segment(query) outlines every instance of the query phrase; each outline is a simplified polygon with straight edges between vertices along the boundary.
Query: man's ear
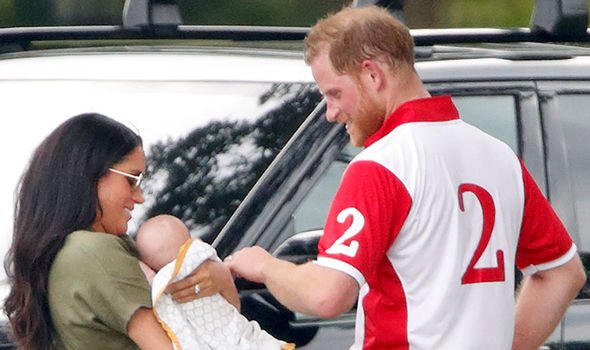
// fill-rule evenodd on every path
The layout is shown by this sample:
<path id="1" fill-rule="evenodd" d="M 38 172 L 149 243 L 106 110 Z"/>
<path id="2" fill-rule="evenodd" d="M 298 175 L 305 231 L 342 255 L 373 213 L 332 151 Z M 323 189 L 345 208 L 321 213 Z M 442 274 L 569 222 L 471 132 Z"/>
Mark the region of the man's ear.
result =
<path id="1" fill-rule="evenodd" d="M 379 62 L 375 60 L 367 59 L 362 62 L 361 67 L 361 71 L 360 75 L 363 82 L 367 87 L 371 87 L 375 89 L 375 91 L 380 91 L 384 87 L 385 81 L 385 73 L 382 66 Z"/>

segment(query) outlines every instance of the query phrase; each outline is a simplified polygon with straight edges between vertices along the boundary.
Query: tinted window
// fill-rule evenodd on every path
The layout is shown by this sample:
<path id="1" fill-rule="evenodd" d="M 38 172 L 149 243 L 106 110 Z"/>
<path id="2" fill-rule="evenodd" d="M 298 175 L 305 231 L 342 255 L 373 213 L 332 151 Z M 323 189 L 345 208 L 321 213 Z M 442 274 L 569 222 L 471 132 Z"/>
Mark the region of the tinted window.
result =
<path id="1" fill-rule="evenodd" d="M 69 81 L 31 80 L 26 81 L 0 81 L 0 95 L 2 99 L 2 114 L 11 121 L 4 125 L 0 144 L 6 164 L 0 185 L 0 207 L 3 213 L 12 213 L 14 189 L 32 151 L 50 131 L 67 118 L 83 112 L 98 112 L 119 120 L 139 132 L 143 139 L 148 161 L 147 178 L 144 189 L 145 204 L 137 207 L 129 229 L 131 233 L 146 214 L 171 213 L 183 219 L 190 227 L 193 233 L 211 241 L 268 165 L 321 98 L 314 85 L 309 83 L 203 82 L 145 81 Z M 11 214 L 6 214 L 0 220 L 0 229 L 5 233 L 11 232 Z M 8 247 L 10 235 L 3 233 L 2 252 Z"/>
<path id="2" fill-rule="evenodd" d="M 148 179 L 146 183 L 151 200 L 146 209 L 146 217 L 164 213 L 170 213 L 180 218 L 197 234 L 205 240 L 211 242 L 273 159 L 320 100 L 320 95 L 311 84 L 273 84 L 256 87 L 248 84 L 239 90 L 245 95 L 250 95 L 258 105 L 267 107 L 253 110 L 241 106 L 240 102 L 229 104 L 235 110 L 228 110 L 229 98 L 216 106 L 215 114 L 226 113 L 226 118 L 217 118 L 200 127 L 189 129 L 185 135 L 176 139 L 161 140 L 151 146 L 148 158 Z M 227 84 L 208 84 L 210 89 L 215 88 L 227 92 Z M 207 99 L 206 93 L 202 98 Z"/>
<path id="3" fill-rule="evenodd" d="M 508 95 L 500 96 L 453 96 L 453 100 L 460 114 L 461 119 L 477 127 L 491 135 L 505 142 L 518 154 L 518 135 L 516 105 L 514 96 Z"/>
<path id="4" fill-rule="evenodd" d="M 518 139 L 517 118 L 515 98 L 509 94 L 501 96 L 453 96 L 453 100 L 463 120 L 504 141 L 516 152 L 518 151 Z M 293 214 L 294 232 L 300 232 L 323 228 L 330 204 L 339 184 L 342 174 L 348 163 L 361 149 L 348 144 L 340 155 L 328 168 Z"/>
<path id="5" fill-rule="evenodd" d="M 346 167 L 353 157 L 361 151 L 361 149 L 348 144 L 337 158 L 332 163 L 303 200 L 296 210 L 293 215 L 294 232 L 300 232 L 319 229 L 323 228 L 330 206 L 330 204 L 339 186 L 341 177 Z"/>
<path id="6" fill-rule="evenodd" d="M 563 133 L 563 142 L 560 146 L 565 148 L 566 164 L 569 171 L 566 175 L 572 188 L 570 192 L 573 198 L 573 218 L 577 228 L 578 248 L 587 273 L 590 277 L 590 157 L 590 95 L 557 95 L 557 100 L 560 112 L 557 120 Z M 588 278 L 586 285 L 581 292 L 578 298 L 590 298 L 590 278 Z"/>
<path id="7" fill-rule="evenodd" d="M 558 101 L 560 109 L 559 119 L 563 131 L 568 165 L 571 172 L 570 177 L 573 188 L 572 191 L 574 198 L 575 215 L 579 234 L 581 249 L 585 251 L 590 251 L 590 139 L 590 96 L 586 95 L 558 95 Z"/>

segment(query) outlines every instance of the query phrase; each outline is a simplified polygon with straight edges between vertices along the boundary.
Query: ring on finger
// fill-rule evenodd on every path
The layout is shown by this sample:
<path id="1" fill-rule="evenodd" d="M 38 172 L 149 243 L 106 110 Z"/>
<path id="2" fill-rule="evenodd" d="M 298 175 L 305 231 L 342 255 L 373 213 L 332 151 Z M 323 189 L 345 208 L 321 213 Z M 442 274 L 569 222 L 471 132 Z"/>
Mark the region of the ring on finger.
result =
<path id="1" fill-rule="evenodd" d="M 195 284 L 194 289 L 195 295 L 199 294 L 201 290 L 199 284 Z"/>

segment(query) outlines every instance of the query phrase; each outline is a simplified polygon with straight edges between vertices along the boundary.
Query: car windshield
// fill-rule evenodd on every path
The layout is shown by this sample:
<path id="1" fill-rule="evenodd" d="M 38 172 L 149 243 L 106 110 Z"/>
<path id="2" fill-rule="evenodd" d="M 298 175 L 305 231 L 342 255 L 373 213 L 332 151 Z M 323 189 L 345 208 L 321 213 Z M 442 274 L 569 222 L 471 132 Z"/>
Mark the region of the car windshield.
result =
<path id="1" fill-rule="evenodd" d="M 121 121 L 135 130 L 142 136 L 148 161 L 147 177 L 143 190 L 146 202 L 135 209 L 128 233 L 133 233 L 144 217 L 162 213 L 171 213 L 186 222 L 192 233 L 208 241 L 212 240 L 278 152 L 320 100 L 320 96 L 313 83 L 209 81 L 105 81 L 24 79 L 0 81 L 3 115 L 11 120 L 3 126 L 4 134 L 0 141 L 5 160 L 11 166 L 5 167 L 0 185 L 0 207 L 5 214 L 0 220 L 0 227 L 3 232 L 0 249 L 5 253 L 10 243 L 15 187 L 34 149 L 48 133 L 68 117 L 87 112 L 101 113 Z"/>

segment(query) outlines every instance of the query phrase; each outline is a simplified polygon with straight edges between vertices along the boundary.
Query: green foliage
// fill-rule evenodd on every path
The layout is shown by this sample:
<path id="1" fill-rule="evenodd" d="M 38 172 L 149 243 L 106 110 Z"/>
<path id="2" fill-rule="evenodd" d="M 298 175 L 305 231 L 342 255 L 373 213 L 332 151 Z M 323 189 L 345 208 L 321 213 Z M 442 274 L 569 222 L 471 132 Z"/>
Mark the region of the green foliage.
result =
<path id="1" fill-rule="evenodd" d="M 214 0 L 178 0 L 180 5 L 183 18 L 186 24 L 206 24 L 265 25 L 288 26 L 309 26 L 328 13 L 336 11 L 345 5 L 350 4 L 352 0 Z M 405 0 L 405 20 L 411 28 L 475 27 L 528 27 L 535 0 Z M 123 5 L 126 0 L 0 0 L 0 27 L 19 25 L 92 24 L 120 24 Z"/>
<path id="2" fill-rule="evenodd" d="M 51 12 L 51 0 L 19 0 L 14 2 L 14 7 L 15 11 L 18 21 L 24 24 L 33 24 L 42 23 L 48 20 Z"/>
<path id="3" fill-rule="evenodd" d="M 512 0 L 406 0 L 405 7 L 406 21 L 410 28 L 450 28 L 473 27 L 528 27 L 535 0 L 520 0 L 516 1 Z"/>
<path id="4" fill-rule="evenodd" d="M 444 0 L 449 4 L 446 8 L 446 17 L 444 21 L 448 27 L 528 27 L 532 13 L 534 4 L 534 0 L 520 0 L 516 1 L 512 0 Z"/>
<path id="5" fill-rule="evenodd" d="M 186 24 L 219 24 L 297 26 L 309 26 L 329 12 L 338 10 L 349 1 L 337 0 L 271 0 L 212 1 L 206 0 L 177 0 L 180 6 L 183 19 Z M 122 11 L 125 0 L 0 0 L 0 27 L 32 25 L 63 25 L 86 24 L 121 24 Z"/>
<path id="6" fill-rule="evenodd" d="M 179 0 L 184 21 L 188 24 L 222 24 L 255 25 L 308 26 L 314 23 L 325 14 L 336 10 L 342 7 L 343 0 L 285 0 L 279 1 L 257 0 L 227 1 L 192 0 Z"/>
<path id="7" fill-rule="evenodd" d="M 10 0 L 0 0 L 0 27 L 5 26 L 16 25 L 17 21 L 16 16 L 14 5 L 14 2 Z"/>

